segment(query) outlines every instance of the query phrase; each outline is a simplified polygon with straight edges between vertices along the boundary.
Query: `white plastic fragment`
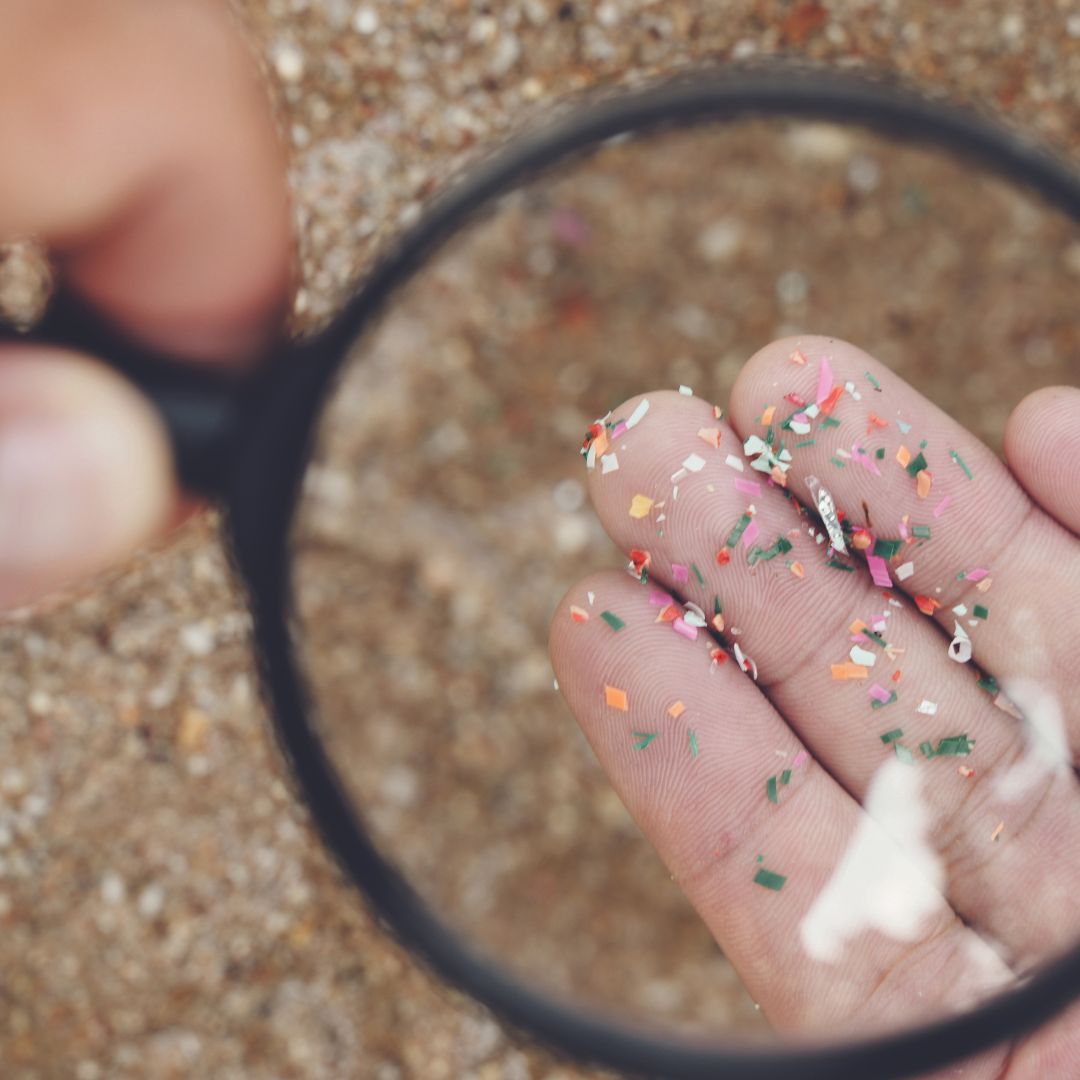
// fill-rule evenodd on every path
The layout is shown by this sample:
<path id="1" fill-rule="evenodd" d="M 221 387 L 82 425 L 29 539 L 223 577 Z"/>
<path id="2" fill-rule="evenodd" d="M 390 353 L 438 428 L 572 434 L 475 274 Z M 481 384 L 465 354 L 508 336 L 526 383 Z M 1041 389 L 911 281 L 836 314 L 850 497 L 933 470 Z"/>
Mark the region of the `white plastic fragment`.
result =
<path id="1" fill-rule="evenodd" d="M 744 472 L 744 465 L 742 459 L 733 454 L 729 453 L 726 457 L 725 462 L 728 466 L 740 472 Z"/>
<path id="2" fill-rule="evenodd" d="M 619 466 L 617 455 L 613 452 L 601 456 L 602 476 L 618 470 Z"/>
<path id="3" fill-rule="evenodd" d="M 873 667 L 876 663 L 876 655 L 873 651 L 854 645 L 850 651 L 850 659 L 856 664 L 866 667 Z"/>
<path id="4" fill-rule="evenodd" d="M 908 561 L 897 567 L 895 571 L 895 577 L 900 581 L 906 580 L 912 576 L 915 570 L 913 562 Z"/>
<path id="5" fill-rule="evenodd" d="M 924 715 L 935 715 L 937 712 L 938 704 L 927 699 L 923 699 L 917 708 L 917 712 Z"/>
<path id="6" fill-rule="evenodd" d="M 650 407 L 648 399 L 644 399 L 635 407 L 630 416 L 625 422 L 627 428 L 629 429 L 634 427 L 644 418 Z"/>
<path id="7" fill-rule="evenodd" d="M 682 466 L 691 472 L 696 473 L 701 471 L 706 464 L 705 460 L 696 453 L 692 453 L 682 462 Z"/>

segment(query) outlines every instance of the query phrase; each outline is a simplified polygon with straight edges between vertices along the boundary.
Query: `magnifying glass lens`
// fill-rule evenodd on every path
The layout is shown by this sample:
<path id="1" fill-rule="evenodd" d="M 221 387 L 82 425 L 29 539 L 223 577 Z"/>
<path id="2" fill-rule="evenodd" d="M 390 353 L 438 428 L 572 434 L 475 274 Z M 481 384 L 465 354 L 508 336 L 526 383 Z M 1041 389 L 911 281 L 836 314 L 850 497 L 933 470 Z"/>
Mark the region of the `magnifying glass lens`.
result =
<path id="1" fill-rule="evenodd" d="M 427 903 L 477 949 L 537 989 L 649 1025 L 724 1037 L 813 1033 L 836 1041 L 932 1020 L 975 1005 L 1073 947 L 1080 925 L 1078 848 L 1080 712 L 1061 666 L 1080 568 L 1080 542 L 1031 501 L 1000 461 L 1007 417 L 1031 390 L 1075 380 L 1080 233 L 1062 214 L 950 154 L 824 123 L 764 120 L 615 139 L 494 201 L 419 270 L 354 347 L 323 412 L 292 533 L 295 642 L 319 734 L 364 827 Z"/>

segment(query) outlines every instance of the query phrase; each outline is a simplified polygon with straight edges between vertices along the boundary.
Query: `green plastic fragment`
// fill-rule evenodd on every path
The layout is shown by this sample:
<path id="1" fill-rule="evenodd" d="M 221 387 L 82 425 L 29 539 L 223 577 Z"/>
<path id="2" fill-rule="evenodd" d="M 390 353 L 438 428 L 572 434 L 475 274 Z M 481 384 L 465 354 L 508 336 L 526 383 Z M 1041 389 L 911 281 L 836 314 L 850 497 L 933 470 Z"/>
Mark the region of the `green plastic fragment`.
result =
<path id="1" fill-rule="evenodd" d="M 613 613 L 605 610 L 601 614 L 602 619 L 616 632 L 624 628 L 626 624 L 623 620 Z"/>
<path id="2" fill-rule="evenodd" d="M 815 445 L 817 440 L 814 438 L 809 438 L 794 444 L 793 449 L 799 449 Z"/>
<path id="3" fill-rule="evenodd" d="M 996 696 L 999 691 L 999 685 L 997 681 L 993 676 L 984 674 L 977 682 L 978 686 L 992 696 Z"/>
<path id="4" fill-rule="evenodd" d="M 926 470 L 927 462 L 921 451 L 915 458 L 911 460 L 907 466 L 907 470 L 910 476 L 914 478 L 921 471 Z"/>
<path id="5" fill-rule="evenodd" d="M 849 572 L 854 572 L 855 567 L 841 561 L 834 556 L 827 561 L 826 565 L 830 567 Z"/>
<path id="6" fill-rule="evenodd" d="M 748 555 L 748 564 L 753 565 L 759 561 L 769 561 L 778 556 L 791 550 L 793 544 L 785 537 L 780 537 L 772 547 L 763 549 L 756 545 Z"/>
<path id="7" fill-rule="evenodd" d="M 733 548 L 737 545 L 745 530 L 752 520 L 750 513 L 744 513 L 736 524 L 727 538 L 725 543 L 728 548 Z"/>
<path id="8" fill-rule="evenodd" d="M 792 769 L 786 769 L 781 773 L 780 780 L 781 784 L 785 786 L 789 784 L 791 777 L 792 773 Z"/>
<path id="9" fill-rule="evenodd" d="M 875 451 L 875 455 L 878 460 L 884 460 L 886 452 L 884 447 L 880 447 Z"/>
<path id="10" fill-rule="evenodd" d="M 840 468 L 847 468 L 844 462 L 835 456 L 833 456 L 829 459 L 831 463 Z"/>
<path id="11" fill-rule="evenodd" d="M 771 446 L 774 444 L 776 436 L 774 428 L 771 424 L 767 430 L 766 441 L 767 445 Z"/>
<path id="12" fill-rule="evenodd" d="M 924 438 L 920 443 L 920 449 L 925 449 L 928 445 L 928 440 Z"/>
<path id="13" fill-rule="evenodd" d="M 885 733 L 880 736 L 882 743 L 887 744 L 894 742 L 903 736 L 903 728 L 897 728 Z"/>
<path id="14" fill-rule="evenodd" d="M 714 614 L 718 615 L 722 614 L 722 610 L 721 603 L 717 595 L 714 599 Z"/>
<path id="15" fill-rule="evenodd" d="M 868 628 L 864 628 L 861 633 L 868 639 L 879 645 L 881 648 L 887 648 L 888 644 L 882 636 Z"/>
<path id="16" fill-rule="evenodd" d="M 975 741 L 970 739 L 966 734 L 939 739 L 936 750 L 928 740 L 920 744 L 920 749 L 925 757 L 944 756 L 966 756 L 970 754 Z"/>
<path id="17" fill-rule="evenodd" d="M 699 754 L 699 750 L 696 733 L 693 729 L 688 729 L 688 736 L 691 756 L 694 760 Z"/>
<path id="18" fill-rule="evenodd" d="M 983 605 L 975 605 L 973 608 L 973 613 L 974 617 L 984 620 L 988 618 L 988 609 Z"/>
<path id="19" fill-rule="evenodd" d="M 641 750 L 646 748 L 659 736 L 659 732 L 648 733 L 635 731 L 631 733 L 634 738 L 638 740 L 632 748 L 636 750 Z"/>
<path id="20" fill-rule="evenodd" d="M 769 777 L 766 786 L 768 800 L 774 804 L 778 804 L 779 800 L 778 798 L 777 779 L 775 775 Z"/>
<path id="21" fill-rule="evenodd" d="M 897 539 L 886 540 L 882 539 L 877 539 L 874 544 L 873 555 L 888 559 L 893 558 L 901 549 L 904 541 Z"/>
<path id="22" fill-rule="evenodd" d="M 877 379 L 873 376 L 870 371 L 865 372 L 866 377 L 870 382 L 876 391 L 881 389 L 880 384 Z"/>
<path id="23" fill-rule="evenodd" d="M 773 891 L 780 891 L 783 887 L 787 879 L 787 877 L 763 868 L 758 869 L 753 880 L 755 883 Z"/>
<path id="24" fill-rule="evenodd" d="M 927 525 L 917 525 L 912 527 L 912 533 L 916 538 L 925 539 L 931 539 L 931 528 Z"/>
<path id="25" fill-rule="evenodd" d="M 973 475 L 969 467 L 961 457 L 957 451 L 953 450 L 949 452 L 951 457 L 956 464 L 960 466 L 969 480 L 973 480 Z"/>
<path id="26" fill-rule="evenodd" d="M 692 563 L 691 568 L 700 585 L 704 587 L 705 581 L 702 574 L 700 570 L 696 565 L 697 564 Z"/>
<path id="27" fill-rule="evenodd" d="M 826 416 L 821 422 L 821 427 L 826 428 L 836 428 L 840 427 L 840 421 L 831 416 Z"/>
<path id="28" fill-rule="evenodd" d="M 895 754 L 898 759 L 904 763 L 909 765 L 914 764 L 914 758 L 910 749 L 900 742 L 895 742 L 893 745 Z"/>
<path id="29" fill-rule="evenodd" d="M 897 691 L 891 690 L 888 701 L 881 701 L 876 699 L 872 699 L 871 706 L 875 710 L 883 708 L 896 702 L 898 698 Z"/>

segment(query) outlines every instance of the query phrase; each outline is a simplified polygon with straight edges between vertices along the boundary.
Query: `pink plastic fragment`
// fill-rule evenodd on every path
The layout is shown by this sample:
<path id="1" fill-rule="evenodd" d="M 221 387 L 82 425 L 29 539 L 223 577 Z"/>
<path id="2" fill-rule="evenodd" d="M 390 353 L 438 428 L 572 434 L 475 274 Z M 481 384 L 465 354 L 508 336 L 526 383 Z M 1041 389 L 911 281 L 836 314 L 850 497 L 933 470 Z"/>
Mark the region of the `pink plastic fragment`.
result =
<path id="1" fill-rule="evenodd" d="M 852 456 L 870 472 L 874 475 L 879 477 L 882 475 L 880 470 L 876 464 L 862 445 L 857 443 L 852 446 Z"/>
<path id="2" fill-rule="evenodd" d="M 977 567 L 965 573 L 965 580 L 972 582 L 977 582 L 988 576 L 989 570 L 984 567 Z"/>
<path id="3" fill-rule="evenodd" d="M 911 535 L 906 523 L 907 522 L 901 521 L 899 524 L 899 531 L 903 539 L 908 539 Z"/>
<path id="4" fill-rule="evenodd" d="M 618 438 L 628 430 L 627 424 L 624 421 L 620 421 L 612 431 L 610 438 L 613 440 Z"/>
<path id="5" fill-rule="evenodd" d="M 945 496 L 934 509 L 933 514 L 934 518 L 940 517 L 945 511 L 951 503 L 951 496 Z"/>
<path id="6" fill-rule="evenodd" d="M 680 634 L 689 640 L 694 641 L 698 637 L 698 632 L 697 628 L 689 624 L 681 617 L 677 617 L 672 624 L 674 631 Z"/>
<path id="7" fill-rule="evenodd" d="M 735 487 L 739 492 L 750 495 L 761 496 L 761 485 L 751 480 L 735 478 Z"/>
<path id="8" fill-rule="evenodd" d="M 820 368 L 819 379 L 816 396 L 816 403 L 820 406 L 828 398 L 833 386 L 833 377 L 830 365 L 827 359 L 822 358 Z"/>
<path id="9" fill-rule="evenodd" d="M 807 752 L 803 749 L 798 752 L 792 763 L 792 768 L 799 768 L 808 758 Z"/>
<path id="10" fill-rule="evenodd" d="M 867 562 L 874 584 L 883 588 L 892 588 L 892 582 L 884 558 L 873 555 L 867 555 Z"/>
<path id="11" fill-rule="evenodd" d="M 689 568 L 685 565 L 672 563 L 672 577 L 675 582 L 680 584 L 688 582 L 689 576 Z"/>
<path id="12" fill-rule="evenodd" d="M 879 685 L 875 683 L 868 690 L 869 695 L 876 700 L 883 703 L 888 703 L 891 698 L 890 692 Z"/>
<path id="13" fill-rule="evenodd" d="M 650 605 L 655 606 L 665 606 L 673 601 L 671 596 L 659 590 L 653 590 L 650 594 Z"/>
<path id="14" fill-rule="evenodd" d="M 760 530 L 755 519 L 751 519 L 743 534 L 743 543 L 746 548 L 750 548 L 759 535 Z"/>

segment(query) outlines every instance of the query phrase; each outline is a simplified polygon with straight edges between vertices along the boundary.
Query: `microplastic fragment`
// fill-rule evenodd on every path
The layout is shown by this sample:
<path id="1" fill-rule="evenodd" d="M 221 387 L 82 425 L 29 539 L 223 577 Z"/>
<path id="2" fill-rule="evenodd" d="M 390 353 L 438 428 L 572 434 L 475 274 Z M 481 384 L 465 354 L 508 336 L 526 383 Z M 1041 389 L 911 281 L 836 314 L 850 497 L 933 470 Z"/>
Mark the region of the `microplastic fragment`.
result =
<path id="1" fill-rule="evenodd" d="M 982 580 L 988 575 L 989 571 L 987 568 L 981 567 L 977 567 L 965 573 L 966 580 L 974 583 Z"/>
<path id="2" fill-rule="evenodd" d="M 734 482 L 735 489 L 742 493 L 753 496 L 761 496 L 761 487 L 759 483 L 748 479 L 736 478 Z"/>
<path id="3" fill-rule="evenodd" d="M 730 467 L 740 472 L 744 471 L 744 465 L 742 459 L 733 454 L 728 454 L 725 459 L 725 463 Z"/>
<path id="4" fill-rule="evenodd" d="M 744 654 L 738 642 L 735 642 L 733 648 L 736 660 L 742 670 L 750 674 L 755 681 L 758 679 L 758 669 L 755 661 Z M 733 633 L 735 632 L 733 627 Z"/>
<path id="5" fill-rule="evenodd" d="M 854 444 L 852 448 L 852 456 L 857 461 L 866 469 L 874 475 L 879 477 L 882 475 L 875 462 L 869 455 L 866 449 L 860 444 Z"/>
<path id="6" fill-rule="evenodd" d="M 866 558 L 867 563 L 874 584 L 883 588 L 892 588 L 892 583 L 885 560 L 879 556 L 870 554 Z"/>
<path id="7" fill-rule="evenodd" d="M 871 707 L 876 710 L 877 709 L 883 708 L 894 703 L 898 700 L 897 692 L 894 690 L 889 693 L 887 698 L 883 700 L 875 699 L 871 701 Z"/>
<path id="8" fill-rule="evenodd" d="M 839 428 L 841 425 L 839 420 L 827 414 L 822 421 L 820 426 L 823 428 Z"/>
<path id="9" fill-rule="evenodd" d="M 866 371 L 865 374 L 866 377 L 870 382 L 875 390 L 881 390 L 880 384 L 870 371 Z"/>
<path id="10" fill-rule="evenodd" d="M 687 623 L 684 618 L 680 616 L 675 619 L 672 624 L 673 629 L 682 636 L 692 641 L 696 640 L 698 633 L 697 628 Z"/>
<path id="11" fill-rule="evenodd" d="M 890 702 L 890 692 L 876 683 L 869 688 L 868 693 L 871 698 L 880 703 L 884 704 Z"/>
<path id="12" fill-rule="evenodd" d="M 725 543 L 728 548 L 735 548 L 752 520 L 752 516 L 748 513 L 744 513 L 729 534 Z"/>
<path id="13" fill-rule="evenodd" d="M 972 647 L 969 636 L 959 624 L 954 622 L 954 637 L 948 649 L 948 654 L 950 658 L 960 663 L 967 663 L 972 657 Z"/>
<path id="14" fill-rule="evenodd" d="M 910 476 L 913 478 L 917 477 L 918 473 L 926 469 L 927 463 L 925 457 L 921 452 L 907 464 L 906 469 Z"/>
<path id="15" fill-rule="evenodd" d="M 991 834 L 990 838 L 994 843 L 998 840 L 1005 827 L 1004 821 L 1000 821 Z"/>
<path id="16" fill-rule="evenodd" d="M 897 555 L 903 546 L 903 541 L 894 539 L 890 540 L 880 539 L 876 539 L 874 545 L 872 555 L 888 560 Z"/>
<path id="17" fill-rule="evenodd" d="M 699 754 L 699 750 L 696 733 L 693 729 L 688 729 L 688 737 L 691 756 L 692 758 L 696 759 Z"/>
<path id="18" fill-rule="evenodd" d="M 587 591 L 587 596 L 590 607 L 594 603 L 595 599 L 595 592 L 591 591 Z"/>
<path id="19" fill-rule="evenodd" d="M 731 557 L 729 550 L 725 547 L 718 551 L 716 557 L 716 561 L 718 565 L 726 565 L 730 563 Z"/>
<path id="20" fill-rule="evenodd" d="M 616 454 L 612 452 L 601 457 L 602 475 L 606 475 L 619 469 L 619 462 Z"/>
<path id="21" fill-rule="evenodd" d="M 756 520 L 751 520 L 746 527 L 743 532 L 742 540 L 745 548 L 750 548 L 759 535 L 760 530 Z"/>
<path id="22" fill-rule="evenodd" d="M 805 749 L 801 749 L 793 760 L 792 764 L 792 768 L 798 768 L 808 759 L 809 755 Z"/>
<path id="23" fill-rule="evenodd" d="M 761 424 L 766 427 L 772 424 L 775 414 L 776 409 L 775 405 L 769 405 L 763 412 L 761 418 Z"/>
<path id="24" fill-rule="evenodd" d="M 988 675 L 984 675 L 977 681 L 977 685 L 982 689 L 993 696 L 999 694 L 999 685 L 997 681 L 993 676 Z"/>
<path id="25" fill-rule="evenodd" d="M 962 616 L 967 614 L 967 609 L 966 605 L 962 604 L 958 604 L 952 608 L 953 613 L 957 615 Z"/>
<path id="26" fill-rule="evenodd" d="M 936 703 L 924 698 L 920 703 L 916 711 L 921 714 L 928 715 L 936 715 L 938 707 L 937 703 Z"/>
<path id="27" fill-rule="evenodd" d="M 867 668 L 850 662 L 843 662 L 845 663 L 831 665 L 831 674 L 833 679 L 837 681 L 842 681 L 860 679 L 864 679 L 868 677 L 869 672 Z"/>
<path id="28" fill-rule="evenodd" d="M 932 474 L 924 468 L 918 471 L 916 475 L 916 482 L 917 498 L 923 499 L 927 498 L 932 488 L 933 480 Z"/>
<path id="29" fill-rule="evenodd" d="M 897 420 L 897 424 L 902 434 L 907 434 L 911 431 L 912 425 L 903 421 L 898 418 Z"/>
<path id="30" fill-rule="evenodd" d="M 693 473 L 700 472 L 706 464 L 705 460 L 696 453 L 691 453 L 682 463 L 682 467 Z"/>
<path id="31" fill-rule="evenodd" d="M 934 598 L 921 594 L 915 596 L 914 601 L 918 609 L 925 615 L 932 616 L 937 609 L 941 607 L 940 602 Z"/>
<path id="32" fill-rule="evenodd" d="M 654 623 L 671 622 L 680 616 L 679 608 L 674 603 L 670 603 L 661 609 Z"/>
<path id="33" fill-rule="evenodd" d="M 796 435 L 807 435 L 812 429 L 805 413 L 794 414 L 784 425 Z M 811 444 L 815 440 L 808 440 Z M 801 444 L 796 444 L 797 449 Z"/>
<path id="34" fill-rule="evenodd" d="M 881 742 L 887 745 L 895 741 L 903 736 L 903 728 L 897 728 L 880 735 Z"/>
<path id="35" fill-rule="evenodd" d="M 951 458 L 956 464 L 960 466 L 969 480 L 973 480 L 973 474 L 968 466 L 961 457 L 957 451 L 953 450 L 949 452 Z"/>
<path id="36" fill-rule="evenodd" d="M 782 785 L 788 785 L 792 775 L 792 769 L 784 769 L 780 776 L 780 781 Z"/>
<path id="37" fill-rule="evenodd" d="M 875 450 L 875 458 L 878 460 L 884 460 L 886 455 L 886 451 L 884 447 L 880 447 Z"/>
<path id="38" fill-rule="evenodd" d="M 801 351 L 797 349 L 789 357 L 790 362 L 800 365 L 805 365 L 808 361 Z"/>
<path id="39" fill-rule="evenodd" d="M 903 581 L 911 577 L 914 573 L 915 568 L 913 563 L 908 561 L 895 568 L 895 575 L 898 581 Z"/>
<path id="40" fill-rule="evenodd" d="M 611 438 L 616 439 L 620 438 L 626 432 L 627 428 L 625 421 L 620 420 L 614 427 L 611 432 Z"/>
<path id="41" fill-rule="evenodd" d="M 849 564 L 843 562 L 834 556 L 827 561 L 826 566 L 848 572 L 854 572 L 855 567 Z"/>
<path id="42" fill-rule="evenodd" d="M 767 797 L 769 801 L 775 804 L 779 803 L 777 784 L 777 777 L 774 775 L 768 778 L 766 786 Z"/>
<path id="43" fill-rule="evenodd" d="M 633 428 L 644 418 L 650 407 L 648 399 L 643 399 L 635 408 L 625 422 L 627 428 Z"/>
<path id="44" fill-rule="evenodd" d="M 787 877 L 760 867 L 757 871 L 753 880 L 755 884 L 760 885 L 770 890 L 779 892 L 783 887 L 787 879 Z"/>
<path id="45" fill-rule="evenodd" d="M 688 582 L 689 578 L 689 569 L 687 565 L 673 563 L 671 567 L 672 579 L 677 584 L 684 584 Z"/>
<path id="46" fill-rule="evenodd" d="M 678 391 L 681 395 L 686 396 L 693 396 L 692 388 L 684 384 L 679 386 Z"/>
<path id="47" fill-rule="evenodd" d="M 623 711 L 628 711 L 628 701 L 626 691 L 609 685 L 605 685 L 605 700 L 607 705 L 613 708 Z"/>
<path id="48" fill-rule="evenodd" d="M 846 468 L 846 464 L 837 457 L 833 455 L 830 459 L 830 462 L 835 466 L 841 469 Z"/>
<path id="49" fill-rule="evenodd" d="M 579 623 L 587 622 L 589 618 L 588 612 L 584 609 L 575 605 L 571 605 L 569 611 L 572 620 Z"/>
<path id="50" fill-rule="evenodd" d="M 623 620 L 613 613 L 605 610 L 601 614 L 601 618 L 615 631 L 619 631 L 624 628 L 626 624 Z"/>
<path id="51" fill-rule="evenodd" d="M 681 700 L 677 700 L 667 710 L 669 716 L 676 719 L 685 712 L 685 705 Z"/>
<path id="52" fill-rule="evenodd" d="M 800 561 L 793 561 L 788 564 L 788 567 L 794 576 L 800 579 L 805 579 L 805 569 Z"/>
<path id="53" fill-rule="evenodd" d="M 633 497 L 629 511 L 629 515 L 633 518 L 640 519 L 646 517 L 650 512 L 654 502 L 652 498 L 642 494 L 636 494 Z"/>
<path id="54" fill-rule="evenodd" d="M 650 594 L 649 603 L 653 606 L 665 606 L 672 602 L 672 597 L 668 594 L 659 590 L 653 590 Z"/>
<path id="55" fill-rule="evenodd" d="M 703 576 L 696 564 L 692 563 L 691 568 L 700 585 L 704 587 L 705 581 Z"/>
<path id="56" fill-rule="evenodd" d="M 852 647 L 849 655 L 853 663 L 866 667 L 873 667 L 876 663 L 876 654 L 872 651 L 856 645 Z"/>
<path id="57" fill-rule="evenodd" d="M 951 504 L 951 496 L 945 496 L 934 509 L 933 514 L 935 519 L 940 517 Z"/>
<path id="58" fill-rule="evenodd" d="M 793 449 L 799 449 L 815 445 L 816 443 L 816 438 L 811 438 L 800 441 L 794 444 Z"/>
<path id="59" fill-rule="evenodd" d="M 911 460 L 910 452 L 906 446 L 901 445 L 898 449 L 896 456 L 896 461 L 903 467 L 907 468 Z"/>
<path id="60" fill-rule="evenodd" d="M 931 539 L 931 531 L 930 526 L 924 525 L 917 525 L 912 527 L 911 532 L 914 537 L 920 539 Z"/>
<path id="61" fill-rule="evenodd" d="M 833 389 L 833 376 L 830 364 L 827 359 L 823 357 L 820 364 L 819 373 L 819 379 L 816 394 L 816 403 L 820 406 L 827 400 Z"/>
<path id="62" fill-rule="evenodd" d="M 659 732 L 653 733 L 647 733 L 635 731 L 631 733 L 634 738 L 640 740 L 633 745 L 633 750 L 641 750 L 646 748 L 659 736 Z"/>
<path id="63" fill-rule="evenodd" d="M 979 604 L 975 604 L 972 612 L 975 618 L 984 620 L 988 618 L 988 609 L 984 606 Z"/>
<path id="64" fill-rule="evenodd" d="M 920 749 L 926 757 L 945 756 L 965 756 L 971 753 L 972 748 L 975 744 L 975 740 L 970 740 L 966 734 L 939 739 L 937 749 L 933 748 L 930 742 L 920 743 Z"/>
<path id="65" fill-rule="evenodd" d="M 698 436 L 711 446 L 718 449 L 721 439 L 721 429 L 717 428 L 702 428 L 697 431 Z"/>
<path id="66" fill-rule="evenodd" d="M 961 765 L 957 767 L 957 771 L 960 776 L 969 779 L 974 775 L 974 770 L 967 766 Z"/>
<path id="67" fill-rule="evenodd" d="M 895 754 L 898 759 L 905 764 L 911 765 L 914 764 L 914 758 L 910 749 L 900 742 L 895 742 L 893 745 Z"/>
<path id="68" fill-rule="evenodd" d="M 815 501 L 816 507 L 829 536 L 830 543 L 834 550 L 842 554 L 848 554 L 834 501 L 830 493 L 820 482 L 816 476 L 808 475 L 805 479 L 805 483 Z"/>

